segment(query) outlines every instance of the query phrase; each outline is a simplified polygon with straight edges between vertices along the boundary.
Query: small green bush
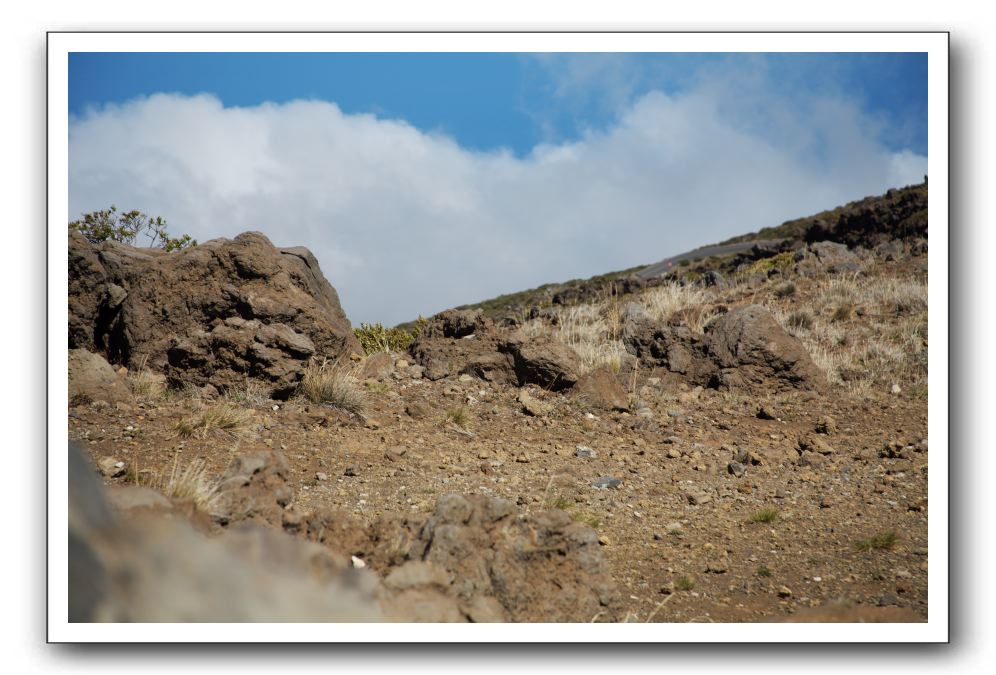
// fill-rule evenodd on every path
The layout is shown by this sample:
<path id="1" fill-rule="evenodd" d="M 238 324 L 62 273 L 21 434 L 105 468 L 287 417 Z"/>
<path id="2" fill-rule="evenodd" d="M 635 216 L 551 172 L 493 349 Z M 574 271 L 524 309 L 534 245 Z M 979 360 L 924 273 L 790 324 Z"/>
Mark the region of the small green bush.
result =
<path id="1" fill-rule="evenodd" d="M 378 352 L 399 352 L 407 350 L 415 336 L 407 331 L 399 328 L 387 328 L 378 322 L 374 324 L 361 323 L 359 327 L 353 329 L 355 334 L 366 354 L 372 354 Z"/>
<path id="2" fill-rule="evenodd" d="M 770 523 L 775 521 L 778 516 L 778 510 L 771 507 L 766 507 L 753 513 L 750 518 L 751 522 L 758 523 Z"/>
<path id="3" fill-rule="evenodd" d="M 895 532 L 888 532 L 886 533 L 878 534 L 868 539 L 858 541 L 855 545 L 857 549 L 861 551 L 876 550 L 890 550 L 895 546 L 898 541 L 898 537 Z"/>
<path id="4" fill-rule="evenodd" d="M 85 214 L 78 220 L 69 223 L 69 229 L 79 232 L 91 243 L 95 244 L 109 240 L 134 245 L 141 234 L 149 239 L 149 247 L 158 247 L 168 252 L 198 245 L 187 233 L 178 238 L 169 237 L 166 221 L 161 217 L 151 217 L 136 210 L 118 214 L 116 206 L 112 205 L 109 209 L 96 211 Z"/>
<path id="5" fill-rule="evenodd" d="M 747 276 L 759 273 L 768 274 L 773 270 L 785 271 L 792 267 L 795 263 L 794 252 L 787 251 L 782 253 L 755 261 L 746 271 Z"/>

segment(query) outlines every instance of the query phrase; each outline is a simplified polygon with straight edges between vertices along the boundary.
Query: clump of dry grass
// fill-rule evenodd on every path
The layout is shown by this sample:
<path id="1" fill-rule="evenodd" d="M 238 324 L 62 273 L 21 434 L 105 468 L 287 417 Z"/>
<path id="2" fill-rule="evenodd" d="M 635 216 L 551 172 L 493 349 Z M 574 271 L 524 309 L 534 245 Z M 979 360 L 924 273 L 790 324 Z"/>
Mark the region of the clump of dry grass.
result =
<path id="1" fill-rule="evenodd" d="M 612 325 L 603 312 L 610 307 L 604 303 L 600 305 L 581 305 L 569 308 L 560 312 L 555 337 L 572 348 L 578 355 L 583 373 L 605 365 L 617 372 L 621 366 L 622 357 L 626 352 L 624 345 L 613 334 Z"/>
<path id="2" fill-rule="evenodd" d="M 217 511 L 219 495 L 219 481 L 208 476 L 204 460 L 200 459 L 193 460 L 180 471 L 178 464 L 179 453 L 177 452 L 170 475 L 158 478 L 157 485 L 159 491 L 173 500 L 191 502 L 200 510 L 211 515 Z"/>
<path id="3" fill-rule="evenodd" d="M 666 321 L 677 311 L 706 303 L 709 298 L 708 292 L 702 287 L 691 285 L 683 285 L 672 282 L 646 290 L 640 300 L 650 317 L 658 321 Z"/>
<path id="4" fill-rule="evenodd" d="M 472 415 L 469 409 L 465 406 L 460 406 L 451 409 L 446 412 L 445 419 L 460 428 L 466 430 L 471 426 L 472 420 Z"/>
<path id="5" fill-rule="evenodd" d="M 267 405 L 271 400 L 268 390 L 263 384 L 256 380 L 251 379 L 247 376 L 243 385 L 239 387 L 235 387 L 228 389 L 225 393 L 225 399 L 233 403 L 249 406 L 258 406 Z"/>
<path id="6" fill-rule="evenodd" d="M 147 358 L 143 358 L 138 368 L 128 372 L 127 378 L 127 382 L 133 394 L 139 397 L 148 398 L 161 398 L 165 396 L 166 390 L 165 378 L 161 375 L 150 370 L 147 366 Z"/>
<path id="7" fill-rule="evenodd" d="M 316 404 L 327 404 L 354 414 L 361 414 L 366 406 L 366 397 L 362 387 L 351 368 L 325 360 L 320 364 L 314 361 L 305 369 L 303 377 L 299 385 L 299 392 L 310 402 Z"/>
<path id="8" fill-rule="evenodd" d="M 183 419 L 174 425 L 174 429 L 178 435 L 185 438 L 194 437 L 205 438 L 211 434 L 235 437 L 243 432 L 251 419 L 251 415 L 249 411 L 228 403 L 218 403 L 205 408 L 191 417 Z"/>

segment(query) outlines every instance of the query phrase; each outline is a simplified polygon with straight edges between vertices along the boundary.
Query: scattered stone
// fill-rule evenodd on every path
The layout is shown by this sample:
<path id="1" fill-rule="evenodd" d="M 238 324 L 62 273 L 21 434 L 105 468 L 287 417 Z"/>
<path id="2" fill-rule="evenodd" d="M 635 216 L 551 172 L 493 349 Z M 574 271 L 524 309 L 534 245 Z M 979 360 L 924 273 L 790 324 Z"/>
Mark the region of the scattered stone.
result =
<path id="1" fill-rule="evenodd" d="M 316 472 L 315 476 L 315 480 L 320 482 L 329 480 L 328 479 L 328 475 L 326 473 L 322 472 Z"/>
<path id="2" fill-rule="evenodd" d="M 113 478 L 123 476 L 126 472 L 125 463 L 113 457 L 105 457 L 98 462 L 98 466 L 102 475 Z"/>
<path id="3" fill-rule="evenodd" d="M 788 587 L 783 585 L 779 588 L 778 592 L 778 596 L 782 598 L 790 598 L 793 594 L 792 590 Z"/>
<path id="4" fill-rule="evenodd" d="M 516 400 L 521 404 L 524 411 L 528 414 L 535 417 L 544 417 L 550 414 L 553 410 L 553 406 L 538 399 L 532 396 L 527 390 L 523 389 L 519 393 Z"/>
<path id="5" fill-rule="evenodd" d="M 897 395 L 901 393 L 902 389 L 899 384 L 898 384 L 893 383 L 891 387 L 890 391 L 893 395 Z"/>
<path id="6" fill-rule="evenodd" d="M 599 489 L 615 489 L 619 487 L 622 481 L 620 479 L 606 476 L 597 478 L 592 484 L 592 487 Z"/>
<path id="7" fill-rule="evenodd" d="M 357 468 L 353 466 L 349 466 L 344 469 L 343 475 L 347 477 L 355 477 L 357 474 Z"/>
<path id="8" fill-rule="evenodd" d="M 360 558 L 354 555 L 351 558 L 351 563 L 353 568 L 361 569 L 366 567 L 366 563 Z"/>
<path id="9" fill-rule="evenodd" d="M 575 457 L 592 459 L 597 458 L 597 451 L 596 451 L 590 447 L 583 445 L 576 445 Z"/>
<path id="10" fill-rule="evenodd" d="M 405 446 L 398 445 L 394 446 L 389 446 L 385 451 L 385 458 L 392 462 L 396 462 L 401 460 L 407 452 L 407 448 Z"/>
<path id="11" fill-rule="evenodd" d="M 424 404 L 417 402 L 411 402 L 406 405 L 405 411 L 407 415 L 413 419 L 418 420 L 425 419 L 429 414 L 428 408 Z"/>
<path id="12" fill-rule="evenodd" d="M 746 471 L 746 467 L 742 464 L 734 461 L 729 463 L 727 468 L 729 473 L 737 477 L 743 477 Z"/>
<path id="13" fill-rule="evenodd" d="M 837 424 L 834 418 L 830 416 L 821 416 L 816 423 L 814 429 L 817 433 L 828 435 L 836 433 L 837 429 Z"/>
<path id="14" fill-rule="evenodd" d="M 692 505 L 703 505 L 712 501 L 712 495 L 704 491 L 685 492 L 685 497 L 688 503 Z"/>
<path id="15" fill-rule="evenodd" d="M 531 461 L 529 455 L 524 452 L 519 452 L 514 460 L 518 463 L 528 463 Z"/>
<path id="16" fill-rule="evenodd" d="M 757 410 L 755 415 L 758 419 L 765 420 L 776 420 L 777 416 L 767 407 L 764 405 L 760 405 Z"/>
<path id="17" fill-rule="evenodd" d="M 682 457 L 681 452 L 677 448 L 673 447 L 669 447 L 666 453 L 667 457 L 672 459 L 676 459 Z"/>

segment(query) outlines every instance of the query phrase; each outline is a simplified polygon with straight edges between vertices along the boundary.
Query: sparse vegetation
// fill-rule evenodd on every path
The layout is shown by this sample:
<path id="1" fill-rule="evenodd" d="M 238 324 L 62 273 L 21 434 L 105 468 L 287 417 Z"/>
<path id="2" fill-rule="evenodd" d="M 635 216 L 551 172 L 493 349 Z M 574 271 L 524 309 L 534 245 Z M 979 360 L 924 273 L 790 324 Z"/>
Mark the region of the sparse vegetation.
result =
<path id="1" fill-rule="evenodd" d="M 765 507 L 751 514 L 750 521 L 754 523 L 771 523 L 777 520 L 779 513 L 778 509 L 771 507 Z"/>
<path id="2" fill-rule="evenodd" d="M 795 311 L 788 316 L 786 323 L 788 327 L 798 330 L 812 330 L 814 323 L 812 315 L 805 311 Z"/>
<path id="3" fill-rule="evenodd" d="M 786 251 L 769 257 L 758 260 L 753 263 L 745 270 L 745 274 L 749 276 L 760 273 L 767 275 L 773 270 L 783 272 L 794 266 L 795 262 L 794 253 L 790 251 Z"/>
<path id="4" fill-rule="evenodd" d="M 462 429 L 469 429 L 472 421 L 472 415 L 469 409 L 465 406 L 460 406 L 451 409 L 446 412 L 445 419 Z"/>
<path id="5" fill-rule="evenodd" d="M 758 577 L 768 578 L 774 575 L 772 572 L 766 565 L 761 565 L 756 569 L 756 573 Z"/>
<path id="6" fill-rule="evenodd" d="M 243 385 L 238 387 L 233 387 L 225 392 L 225 398 L 229 401 L 236 404 L 247 406 L 261 406 L 269 404 L 271 400 L 268 390 L 262 383 L 247 376 Z"/>
<path id="7" fill-rule="evenodd" d="M 854 309 L 853 306 L 847 303 L 843 303 L 835 308 L 831 316 L 831 321 L 836 322 L 840 322 L 849 321 L 852 317 Z"/>
<path id="8" fill-rule="evenodd" d="M 681 591 L 692 591 L 695 587 L 695 581 L 691 578 L 687 576 L 681 576 L 675 580 L 674 586 L 676 590 Z"/>
<path id="9" fill-rule="evenodd" d="M 193 416 L 182 420 L 175 424 L 174 429 L 179 436 L 185 438 L 205 438 L 212 434 L 235 437 L 242 433 L 251 418 L 249 411 L 238 407 L 226 402 L 214 404 L 205 408 Z"/>
<path id="10" fill-rule="evenodd" d="M 361 323 L 359 327 L 354 328 L 354 333 L 367 355 L 379 352 L 401 352 L 406 351 L 416 335 L 399 327 L 387 328 L 378 322 L 374 324 Z"/>
<path id="11" fill-rule="evenodd" d="M 894 532 L 890 531 L 885 533 L 880 533 L 866 539 L 860 540 L 854 545 L 859 551 L 882 550 L 892 550 L 898 542 L 898 535 Z"/>
<path id="12" fill-rule="evenodd" d="M 777 287 L 774 292 L 777 298 L 783 299 L 795 295 L 797 288 L 795 284 L 791 282 L 787 282 Z"/>
<path id="13" fill-rule="evenodd" d="M 167 222 L 161 217 L 151 217 L 136 210 L 118 214 L 116 206 L 112 205 L 109 209 L 96 211 L 85 214 L 78 220 L 69 223 L 69 229 L 79 232 L 91 243 L 98 243 L 109 240 L 134 245 L 138 242 L 140 237 L 145 237 L 148 247 L 156 247 L 171 251 L 198 245 L 196 240 L 185 234 L 177 238 L 170 237 L 167 231 Z"/>
<path id="14" fill-rule="evenodd" d="M 312 361 L 306 369 L 299 385 L 299 393 L 312 403 L 329 405 L 354 414 L 361 414 L 367 405 L 364 391 L 350 368 L 324 359 L 322 362 Z"/>
<path id="15" fill-rule="evenodd" d="M 208 476 L 204 459 L 194 459 L 180 471 L 178 466 L 179 452 L 174 456 L 174 463 L 170 474 L 159 478 L 156 484 L 160 492 L 174 500 L 191 502 L 200 510 L 205 513 L 212 514 L 217 511 L 218 493 L 218 482 Z M 138 479 L 142 478 L 140 473 Z"/>

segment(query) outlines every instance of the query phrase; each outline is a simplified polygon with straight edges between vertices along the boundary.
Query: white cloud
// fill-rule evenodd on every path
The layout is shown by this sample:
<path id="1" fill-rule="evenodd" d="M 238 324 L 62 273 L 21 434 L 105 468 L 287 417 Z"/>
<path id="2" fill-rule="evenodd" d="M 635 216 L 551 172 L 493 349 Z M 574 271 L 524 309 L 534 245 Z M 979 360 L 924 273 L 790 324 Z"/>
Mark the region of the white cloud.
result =
<path id="1" fill-rule="evenodd" d="M 306 245 L 314 251 L 352 321 L 382 321 L 388 324 L 547 282 L 582 277 L 653 261 L 669 255 L 923 179 L 927 159 L 909 152 L 891 153 L 876 141 L 875 128 L 847 101 L 815 101 L 808 108 L 755 98 L 739 113 L 736 88 L 697 87 L 675 96 L 653 92 L 628 105 L 611 128 L 568 143 L 538 146 L 528 157 L 467 151 L 448 138 L 424 133 L 401 121 L 343 114 L 333 103 L 306 101 L 226 109 L 212 96 L 159 95 L 92 112 L 70 123 L 70 218 L 112 204 L 165 217 L 174 233 L 187 232 L 201 240 L 253 230 L 265 232 L 277 245 Z"/>

